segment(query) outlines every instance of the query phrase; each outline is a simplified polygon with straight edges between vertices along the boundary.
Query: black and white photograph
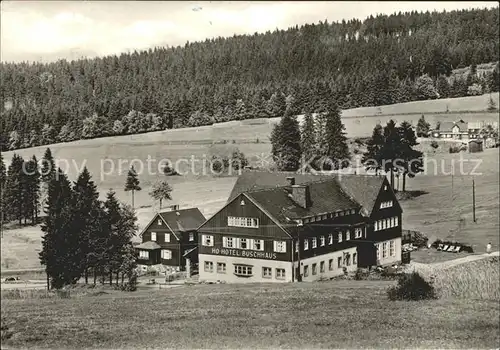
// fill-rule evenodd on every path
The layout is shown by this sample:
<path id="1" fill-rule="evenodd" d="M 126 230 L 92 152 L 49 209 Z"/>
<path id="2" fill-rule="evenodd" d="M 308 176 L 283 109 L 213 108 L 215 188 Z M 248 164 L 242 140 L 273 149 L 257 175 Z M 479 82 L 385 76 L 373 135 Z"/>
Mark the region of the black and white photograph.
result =
<path id="1" fill-rule="evenodd" d="M 1 349 L 500 349 L 500 114 L 500 10 L 498 2 L 362 1 L 48 1 L 8 0 L 0 2 L 0 115 Z"/>

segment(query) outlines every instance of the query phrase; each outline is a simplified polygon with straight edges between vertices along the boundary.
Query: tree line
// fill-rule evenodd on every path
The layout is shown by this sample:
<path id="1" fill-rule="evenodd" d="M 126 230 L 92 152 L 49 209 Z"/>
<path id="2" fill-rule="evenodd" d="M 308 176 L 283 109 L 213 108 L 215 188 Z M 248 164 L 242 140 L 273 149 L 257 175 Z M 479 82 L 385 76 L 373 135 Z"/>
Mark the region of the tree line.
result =
<path id="1" fill-rule="evenodd" d="M 98 58 L 48 63 L 0 63 L 1 76 L 0 95 L 2 100 L 0 144 L 3 151 L 87 138 L 138 133 L 179 127 L 205 125 L 215 122 L 253 118 L 281 117 L 288 105 L 295 116 L 308 110 L 314 113 L 335 101 L 341 109 L 388 104 L 426 99 L 467 96 L 499 90 L 498 66 L 491 72 L 479 75 L 476 68 L 478 64 L 499 61 L 499 17 L 498 8 L 442 12 L 412 12 L 370 17 L 363 21 L 353 20 L 332 23 L 324 22 L 259 34 L 210 39 L 177 47 L 164 47 Z M 468 76 L 451 75 L 452 70 L 472 66 Z"/>

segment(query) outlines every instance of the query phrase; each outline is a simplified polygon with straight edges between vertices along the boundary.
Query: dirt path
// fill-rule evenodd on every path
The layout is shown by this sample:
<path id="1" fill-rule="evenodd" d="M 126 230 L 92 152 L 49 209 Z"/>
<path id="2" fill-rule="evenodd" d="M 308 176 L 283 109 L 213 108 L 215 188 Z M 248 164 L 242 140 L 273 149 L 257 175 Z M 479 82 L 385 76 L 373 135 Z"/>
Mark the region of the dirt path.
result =
<path id="1" fill-rule="evenodd" d="M 463 257 L 451 260 L 446 261 L 427 264 L 423 263 L 415 262 L 412 261 L 407 267 L 407 271 L 418 271 L 434 269 L 446 269 L 462 264 L 483 259 L 490 257 L 496 256 L 500 256 L 500 251 L 496 251 L 489 254 L 487 253 L 476 255 L 470 255 Z"/>

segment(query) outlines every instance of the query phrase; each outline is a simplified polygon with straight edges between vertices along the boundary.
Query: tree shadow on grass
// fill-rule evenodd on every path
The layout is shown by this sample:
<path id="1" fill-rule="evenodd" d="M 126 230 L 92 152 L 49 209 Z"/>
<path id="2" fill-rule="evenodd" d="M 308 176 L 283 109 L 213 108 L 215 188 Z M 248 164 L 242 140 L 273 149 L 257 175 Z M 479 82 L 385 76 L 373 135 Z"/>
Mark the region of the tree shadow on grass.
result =
<path id="1" fill-rule="evenodd" d="M 411 200 L 421 196 L 424 195 L 428 194 L 430 192 L 419 190 L 412 190 L 408 191 L 404 191 L 406 192 L 399 191 L 396 193 L 396 197 L 397 197 L 399 201 Z"/>

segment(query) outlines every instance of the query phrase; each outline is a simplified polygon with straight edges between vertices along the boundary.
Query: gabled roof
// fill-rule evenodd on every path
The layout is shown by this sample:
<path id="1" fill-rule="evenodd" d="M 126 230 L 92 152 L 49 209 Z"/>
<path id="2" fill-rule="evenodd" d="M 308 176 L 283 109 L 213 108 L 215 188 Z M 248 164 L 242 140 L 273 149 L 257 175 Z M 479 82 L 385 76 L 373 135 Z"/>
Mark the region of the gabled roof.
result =
<path id="1" fill-rule="evenodd" d="M 308 214 L 315 215 L 327 212 L 361 207 L 366 215 L 371 215 L 378 195 L 386 178 L 385 176 L 365 175 L 350 175 L 338 174 L 328 175 L 302 174 L 282 172 L 250 171 L 244 171 L 237 179 L 230 196 L 229 202 L 242 193 L 245 192 L 259 203 L 267 207 L 267 203 L 271 203 L 269 211 L 275 213 L 273 206 L 282 211 L 279 215 L 284 215 L 290 218 Z M 288 196 L 285 190 L 289 184 L 285 177 L 294 176 L 296 184 L 309 184 L 312 204 L 311 208 L 306 209 L 296 206 L 293 210 L 289 208 L 293 202 Z"/>
<path id="2" fill-rule="evenodd" d="M 135 246 L 134 248 L 138 249 L 153 250 L 160 249 L 161 247 L 160 245 L 155 242 L 151 241 L 148 241 Z"/>
<path id="3" fill-rule="evenodd" d="M 157 213 L 152 219 L 145 227 L 139 236 L 142 237 L 144 232 L 149 229 L 152 223 L 159 217 L 167 226 L 177 239 L 179 239 L 183 232 L 193 231 L 197 229 L 201 224 L 205 222 L 205 218 L 198 208 L 188 208 Z"/>
<path id="4" fill-rule="evenodd" d="M 462 132 L 467 132 L 468 130 L 468 123 L 463 121 L 464 120 L 461 120 L 457 122 L 450 122 L 446 121 L 441 123 L 438 130 L 441 132 L 452 132 L 452 130 L 454 126 L 458 126 L 461 133 Z"/>
<path id="5" fill-rule="evenodd" d="M 174 233 L 179 233 L 191 231 L 195 230 L 206 220 L 205 218 L 198 208 L 190 208 L 188 209 L 176 210 L 158 213 L 158 214 Z"/>

